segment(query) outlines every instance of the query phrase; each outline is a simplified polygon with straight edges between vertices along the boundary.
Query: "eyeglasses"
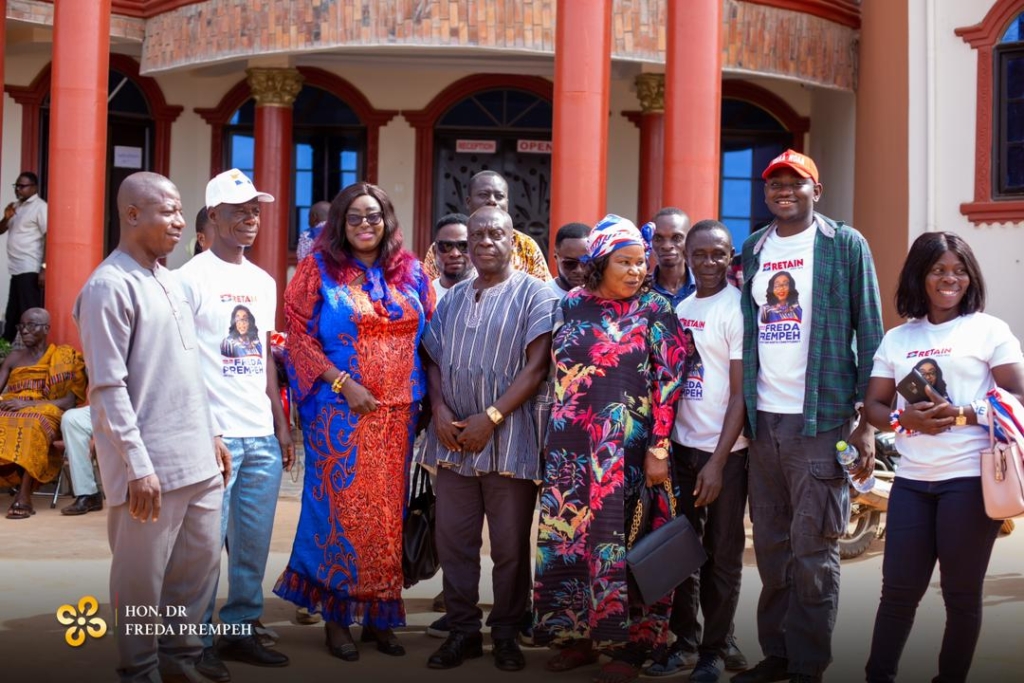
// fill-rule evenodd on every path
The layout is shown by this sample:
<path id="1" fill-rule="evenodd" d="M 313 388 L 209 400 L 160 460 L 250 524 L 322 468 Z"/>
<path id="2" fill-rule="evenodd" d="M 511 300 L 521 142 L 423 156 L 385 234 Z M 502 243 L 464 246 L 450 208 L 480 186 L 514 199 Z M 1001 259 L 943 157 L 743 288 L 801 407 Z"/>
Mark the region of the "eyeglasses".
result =
<path id="1" fill-rule="evenodd" d="M 34 332 L 42 330 L 46 331 L 50 329 L 50 324 L 32 323 L 20 323 L 16 325 L 16 329 L 21 332 Z"/>
<path id="2" fill-rule="evenodd" d="M 34 183 L 16 183 L 12 185 L 12 186 L 17 189 L 22 189 L 32 187 L 36 186 L 35 185 Z"/>
<path id="3" fill-rule="evenodd" d="M 574 271 L 583 268 L 584 264 L 580 260 L 576 259 L 559 259 L 560 264 L 563 270 L 568 271 Z"/>
<path id="4" fill-rule="evenodd" d="M 462 240 L 452 241 L 448 240 L 436 240 L 436 246 L 439 253 L 443 254 L 447 254 L 456 249 L 464 255 L 468 252 L 468 240 Z"/>
<path id="5" fill-rule="evenodd" d="M 766 183 L 766 187 L 770 190 L 774 192 L 785 190 L 790 190 L 795 191 L 808 185 L 808 181 L 802 181 L 791 183 L 784 183 L 776 181 L 771 181 Z"/>
<path id="6" fill-rule="evenodd" d="M 375 226 L 381 223 L 383 219 L 381 211 L 364 215 L 352 213 L 346 214 L 346 221 L 349 226 L 356 227 L 361 226 L 364 220 L 371 226 Z"/>

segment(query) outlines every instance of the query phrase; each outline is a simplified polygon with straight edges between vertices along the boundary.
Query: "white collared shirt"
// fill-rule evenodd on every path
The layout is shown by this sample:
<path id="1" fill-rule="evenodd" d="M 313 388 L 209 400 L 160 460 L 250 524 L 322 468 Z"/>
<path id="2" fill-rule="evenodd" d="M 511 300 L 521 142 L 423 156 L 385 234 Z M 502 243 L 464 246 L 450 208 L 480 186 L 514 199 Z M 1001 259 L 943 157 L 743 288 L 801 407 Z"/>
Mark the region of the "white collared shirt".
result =
<path id="1" fill-rule="evenodd" d="M 47 225 L 47 203 L 35 194 L 16 205 L 16 213 L 8 222 L 8 241 L 7 246 L 9 270 L 11 275 L 40 272 L 44 254 Z"/>

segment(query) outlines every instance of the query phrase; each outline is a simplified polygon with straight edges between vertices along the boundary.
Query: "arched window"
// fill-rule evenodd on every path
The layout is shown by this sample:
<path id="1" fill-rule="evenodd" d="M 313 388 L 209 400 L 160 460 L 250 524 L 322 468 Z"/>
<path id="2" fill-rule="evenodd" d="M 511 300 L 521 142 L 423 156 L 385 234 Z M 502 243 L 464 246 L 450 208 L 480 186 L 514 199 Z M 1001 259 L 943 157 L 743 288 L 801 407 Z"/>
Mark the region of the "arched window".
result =
<path id="1" fill-rule="evenodd" d="M 1024 197 L 1024 12 L 1014 18 L 1003 33 L 995 49 L 995 77 L 994 92 L 996 100 L 994 111 L 995 123 L 993 139 L 993 158 L 996 164 L 993 187 L 993 197 Z"/>
<path id="2" fill-rule="evenodd" d="M 290 248 L 294 250 L 297 239 L 297 228 L 306 224 L 310 206 L 317 201 L 330 200 L 346 185 L 362 178 L 373 184 L 377 182 L 379 130 L 399 112 L 374 108 L 360 91 L 342 78 L 319 68 L 299 66 L 298 70 L 303 77 L 303 87 L 293 104 L 293 165 L 292 210 L 289 236 Z M 254 177 L 255 155 L 254 129 L 255 105 L 247 82 L 243 80 L 226 93 L 216 107 L 194 109 L 211 127 L 211 176 L 231 167 L 237 167 Z"/>
<path id="3" fill-rule="evenodd" d="M 962 203 L 959 210 L 973 223 L 992 223 L 1024 220 L 1024 17 L 1024 0 L 995 0 L 982 21 L 975 25 L 956 29 L 955 33 L 976 50 L 977 70 L 974 187 L 974 201 Z"/>
<path id="4" fill-rule="evenodd" d="M 310 207 L 317 201 L 330 201 L 341 189 L 365 176 L 366 133 L 364 127 L 355 111 L 341 99 L 329 91 L 306 84 L 293 103 L 293 160 L 292 215 L 289 228 L 289 249 L 295 249 L 299 229 L 307 224 Z M 223 130 L 225 168 L 238 168 L 258 182 L 255 176 L 255 101 L 251 98 L 234 112 Z"/>

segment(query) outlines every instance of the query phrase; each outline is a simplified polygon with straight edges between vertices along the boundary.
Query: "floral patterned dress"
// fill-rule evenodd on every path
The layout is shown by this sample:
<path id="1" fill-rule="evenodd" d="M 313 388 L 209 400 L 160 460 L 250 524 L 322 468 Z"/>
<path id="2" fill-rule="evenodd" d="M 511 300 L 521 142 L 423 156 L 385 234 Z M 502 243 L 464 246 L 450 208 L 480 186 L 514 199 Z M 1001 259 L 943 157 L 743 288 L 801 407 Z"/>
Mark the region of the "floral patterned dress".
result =
<path id="1" fill-rule="evenodd" d="M 649 607 L 627 585 L 625 536 L 636 499 L 645 483 L 643 465 L 646 451 L 651 445 L 667 446 L 684 375 L 685 355 L 681 329 L 668 301 L 652 291 L 623 300 L 605 300 L 578 289 L 567 295 L 560 307 L 561 323 L 553 337 L 553 353 L 556 366 L 555 399 L 549 425 L 544 480 L 542 489 L 535 580 L 536 639 L 542 644 L 566 644 L 577 639 L 591 639 L 596 648 L 613 651 L 627 646 L 648 651 L 665 643 L 672 595 Z M 663 508 L 654 512 L 654 526 L 666 522 L 670 514 L 662 496 Z"/>

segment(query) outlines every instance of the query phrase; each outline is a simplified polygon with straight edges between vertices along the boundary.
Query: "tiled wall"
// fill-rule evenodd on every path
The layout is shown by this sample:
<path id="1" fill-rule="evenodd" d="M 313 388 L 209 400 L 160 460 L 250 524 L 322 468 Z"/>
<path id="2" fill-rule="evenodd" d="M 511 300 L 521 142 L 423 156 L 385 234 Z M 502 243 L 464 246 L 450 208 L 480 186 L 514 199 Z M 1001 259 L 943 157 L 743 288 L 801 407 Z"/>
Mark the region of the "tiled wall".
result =
<path id="1" fill-rule="evenodd" d="M 557 0 L 203 0 L 145 20 L 142 72 L 152 74 L 185 66 L 261 54 L 299 52 L 345 46 L 443 46 L 478 47 L 553 54 Z M 805 82 L 849 90 L 856 87 L 857 30 L 815 16 L 737 0 L 722 0 L 725 37 L 723 61 L 724 69 L 792 77 Z M 660 63 L 664 61 L 668 0 L 613 0 L 612 51 L 615 59 Z M 8 18 L 52 25 L 53 5 L 33 0 L 8 0 Z M 137 38 L 144 21 L 115 15 L 112 20 L 112 36 Z"/>

